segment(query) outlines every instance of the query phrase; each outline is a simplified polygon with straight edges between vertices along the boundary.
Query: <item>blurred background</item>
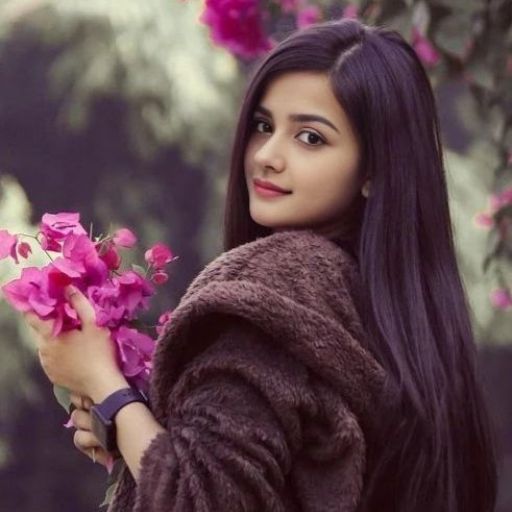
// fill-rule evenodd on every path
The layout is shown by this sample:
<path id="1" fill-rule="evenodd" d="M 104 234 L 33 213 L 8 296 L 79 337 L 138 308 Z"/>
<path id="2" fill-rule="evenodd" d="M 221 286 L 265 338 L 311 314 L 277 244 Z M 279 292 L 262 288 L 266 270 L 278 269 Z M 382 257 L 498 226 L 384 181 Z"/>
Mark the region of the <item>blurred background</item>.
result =
<path id="1" fill-rule="evenodd" d="M 500 487 L 497 512 L 512 511 L 512 247 L 512 0 L 392 0 L 347 2 L 324 0 L 63 0 L 0 0 L 0 229 L 35 235 L 44 212 L 80 212 L 83 226 L 93 224 L 95 235 L 128 226 L 140 239 L 132 258 L 142 263 L 145 249 L 159 241 L 168 244 L 180 259 L 174 263 L 169 281 L 160 289 L 146 320 L 154 324 L 159 313 L 175 307 L 192 278 L 222 250 L 222 221 L 231 137 L 248 72 L 271 46 L 291 32 L 321 20 L 356 16 L 371 24 L 384 24 L 399 31 L 414 47 L 429 73 L 438 103 L 458 258 L 473 316 L 484 388 L 496 427 L 500 461 Z M 107 473 L 73 448 L 72 430 L 62 428 L 68 417 L 54 397 L 23 322 L 0 295 L 0 510 L 87 512 L 97 510 L 105 494 Z M 16 265 L 8 259 L 0 260 L 0 285 L 20 275 L 22 266 L 41 266 L 49 261 L 42 249 Z"/>

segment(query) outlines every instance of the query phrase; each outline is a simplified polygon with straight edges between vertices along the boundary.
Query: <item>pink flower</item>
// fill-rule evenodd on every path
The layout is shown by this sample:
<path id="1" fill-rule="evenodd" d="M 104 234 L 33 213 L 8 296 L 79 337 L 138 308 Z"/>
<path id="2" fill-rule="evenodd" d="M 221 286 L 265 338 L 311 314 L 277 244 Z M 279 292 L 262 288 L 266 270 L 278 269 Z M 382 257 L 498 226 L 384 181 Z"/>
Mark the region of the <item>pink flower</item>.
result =
<path id="1" fill-rule="evenodd" d="M 145 261 L 155 269 L 159 270 L 163 268 L 168 263 L 172 261 L 173 255 L 170 249 L 164 244 L 158 243 L 145 252 Z"/>
<path id="2" fill-rule="evenodd" d="M 97 324 L 102 326 L 106 326 L 112 329 L 118 327 L 124 322 L 135 319 L 137 309 L 149 309 L 149 299 L 154 293 L 154 289 L 149 282 L 133 271 L 128 271 L 117 277 L 115 277 L 109 282 L 104 283 L 100 286 L 91 286 L 88 291 L 89 297 L 95 308 Z"/>
<path id="3" fill-rule="evenodd" d="M 114 244 L 123 247 L 130 248 L 134 246 L 137 242 L 137 238 L 131 230 L 124 228 L 120 228 L 122 229 L 117 230 L 114 234 L 113 240 Z"/>
<path id="4" fill-rule="evenodd" d="M 512 186 L 508 187 L 500 192 L 490 195 L 487 211 L 480 212 L 475 215 L 475 222 L 479 227 L 488 228 L 492 227 L 494 224 L 494 214 L 501 209 L 511 204 L 512 204 Z"/>
<path id="5" fill-rule="evenodd" d="M 79 215 L 72 213 L 44 214 L 40 227 L 43 240 L 39 242 L 43 247 L 61 253 L 43 268 L 28 267 L 23 269 L 20 278 L 12 280 L 1 288 L 7 301 L 16 309 L 23 312 L 33 312 L 42 319 L 52 321 L 52 335 L 57 336 L 62 332 L 80 327 L 80 321 L 75 310 L 71 307 L 64 293 L 68 285 L 72 284 L 86 296 L 94 308 L 98 325 L 109 327 L 113 341 L 118 349 L 119 361 L 123 373 L 132 380 L 133 385 L 146 392 L 152 368 L 152 357 L 155 342 L 152 338 L 130 327 L 132 321 L 137 320 L 138 311 L 149 309 L 149 300 L 156 290 L 151 281 L 134 270 L 119 272 L 121 258 L 118 252 L 119 247 L 132 247 L 136 242 L 136 236 L 129 230 L 124 228 L 98 242 L 93 242 L 79 223 Z M 167 281 L 169 276 L 163 267 L 174 259 L 172 252 L 166 245 L 159 243 L 146 251 L 145 258 L 154 272 L 152 279 L 155 284 L 161 284 Z M 17 262 L 17 254 L 25 258 L 33 251 L 28 243 L 19 243 L 19 236 L 0 229 L 0 257 L 12 256 Z M 160 317 L 162 321 L 167 321 L 165 314 Z"/>
<path id="6" fill-rule="evenodd" d="M 260 0 L 206 0 L 205 9 L 200 17 L 200 21 L 209 26 L 212 39 L 215 44 L 226 48 L 233 53 L 245 58 L 251 58 L 256 57 L 269 50 L 272 46 L 271 40 L 264 34 L 263 23 L 263 15 L 260 9 Z"/>
<path id="7" fill-rule="evenodd" d="M 156 328 L 157 333 L 160 337 L 166 328 L 169 321 L 170 322 L 172 318 L 172 316 L 173 310 L 169 310 L 160 315 L 160 316 L 158 320 L 158 324 L 159 324 Z"/>
<path id="8" fill-rule="evenodd" d="M 32 249 L 30 245 L 29 244 L 25 242 L 21 242 L 18 246 L 17 250 L 19 255 L 21 255 L 24 259 L 28 259 L 28 255 L 32 253 Z"/>
<path id="9" fill-rule="evenodd" d="M 163 324 L 170 320 L 172 317 L 173 310 L 168 310 L 160 315 L 158 322 L 161 324 Z"/>
<path id="10" fill-rule="evenodd" d="M 120 289 L 119 283 L 107 282 L 100 286 L 91 286 L 87 292 L 88 297 L 93 305 L 95 310 L 97 325 L 104 326 L 111 328 L 115 328 L 119 327 L 127 315 L 127 308 L 119 301 Z"/>
<path id="11" fill-rule="evenodd" d="M 109 270 L 116 270 L 120 267 L 122 259 L 120 255 L 117 251 L 113 243 L 108 243 L 106 250 L 100 251 L 100 257 L 105 264 Z"/>
<path id="12" fill-rule="evenodd" d="M 490 296 L 491 302 L 493 306 L 499 309 L 505 310 L 512 306 L 512 297 L 510 291 L 506 289 L 502 288 L 503 289 L 497 289 L 492 292 Z"/>
<path id="13" fill-rule="evenodd" d="M 115 461 L 114 460 L 113 456 L 109 453 L 107 456 L 106 464 L 106 468 L 109 475 L 112 473 L 114 466 Z M 183 1 L 185 0 L 181 0 Z"/>
<path id="14" fill-rule="evenodd" d="M 2 287 L 6 300 L 16 309 L 23 312 L 34 312 L 41 318 L 45 320 L 54 320 L 52 335 L 57 336 L 60 332 L 69 330 L 78 327 L 80 323 L 74 310 L 65 299 L 62 291 L 65 285 L 69 284 L 70 280 L 51 265 L 41 269 L 30 267 L 24 268 L 20 278 L 11 281 Z"/>
<path id="15" fill-rule="evenodd" d="M 42 239 L 41 244 L 44 250 L 59 251 L 61 246 L 61 242 L 70 234 L 81 235 L 87 235 L 87 233 L 78 221 L 80 217 L 79 213 L 73 213 L 61 212 L 63 213 L 51 214 L 44 214 L 40 226 L 40 230 L 42 234 Z"/>
<path id="16" fill-rule="evenodd" d="M 298 28 L 303 28 L 315 23 L 321 18 L 321 13 L 320 9 L 316 6 L 307 6 L 299 11 L 296 19 Z"/>
<path id="17" fill-rule="evenodd" d="M 19 263 L 17 256 L 16 247 L 18 242 L 18 238 L 14 235 L 10 234 L 7 230 L 0 230 L 0 260 L 10 256 L 14 259 L 17 264 Z"/>
<path id="18" fill-rule="evenodd" d="M 100 257 L 93 242 L 89 239 L 87 235 L 80 235 L 70 234 L 65 239 L 62 245 L 62 253 L 63 257 L 58 257 L 52 264 L 71 277 L 82 279 L 85 288 L 92 285 L 101 285 L 108 279 L 108 269 L 106 264 Z"/>
<path id="19" fill-rule="evenodd" d="M 494 225 L 494 220 L 492 216 L 485 212 L 480 212 L 475 215 L 474 220 L 475 223 L 477 227 L 488 229 Z"/>
<path id="20" fill-rule="evenodd" d="M 53 310 L 58 299 L 49 296 L 48 276 L 48 272 L 43 272 L 39 269 L 34 267 L 27 267 L 22 270 L 21 277 L 11 281 L 2 287 L 2 291 L 9 302 L 19 311 L 26 312 L 34 310 L 42 317 L 49 315 Z"/>
<path id="21" fill-rule="evenodd" d="M 164 271 L 161 271 L 161 270 L 154 273 L 151 279 L 155 284 L 159 285 L 163 284 L 168 281 L 169 275 Z"/>
<path id="22" fill-rule="evenodd" d="M 428 67 L 433 67 L 438 63 L 440 58 L 439 54 L 435 48 L 425 36 L 421 34 L 417 27 L 413 25 L 412 30 L 412 45 L 421 61 Z"/>
<path id="23" fill-rule="evenodd" d="M 342 18 L 355 19 L 357 19 L 359 11 L 359 7 L 357 5 L 353 4 L 348 4 L 343 10 L 342 14 Z"/>
<path id="24" fill-rule="evenodd" d="M 155 289 L 150 283 L 141 276 L 132 270 L 128 270 L 118 277 L 112 279 L 114 285 L 119 286 L 119 304 L 124 306 L 126 310 L 128 319 L 131 320 L 135 318 L 135 313 L 137 309 L 142 309 L 147 310 L 149 307 L 149 298 L 155 293 Z"/>
<path id="25" fill-rule="evenodd" d="M 147 382 L 152 366 L 151 361 L 155 347 L 155 341 L 150 337 L 140 332 L 135 329 L 124 326 L 120 326 L 118 330 L 113 332 L 113 337 L 118 348 L 120 366 L 124 375 L 128 378 L 138 378 L 139 382 Z"/>
<path id="26" fill-rule="evenodd" d="M 492 211 L 496 211 L 512 203 L 512 186 L 507 188 L 496 194 L 492 194 L 490 198 L 490 206 Z"/>

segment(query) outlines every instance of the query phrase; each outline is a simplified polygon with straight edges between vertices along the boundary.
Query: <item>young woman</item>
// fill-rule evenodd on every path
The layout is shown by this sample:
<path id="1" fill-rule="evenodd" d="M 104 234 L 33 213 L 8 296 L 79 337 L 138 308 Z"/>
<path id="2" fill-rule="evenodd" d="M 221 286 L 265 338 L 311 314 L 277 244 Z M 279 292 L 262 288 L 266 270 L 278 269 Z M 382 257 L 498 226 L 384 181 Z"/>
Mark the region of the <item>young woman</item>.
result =
<path id="1" fill-rule="evenodd" d="M 394 31 L 364 25 L 354 19 L 320 23 L 292 34 L 263 59 L 251 78 L 241 110 L 233 148 L 225 215 L 225 252 L 207 266 L 191 284 L 158 343 L 148 404 L 132 402 L 115 412 L 116 445 L 127 466 L 109 511 L 295 511 L 492 512 L 496 493 L 495 455 L 488 416 L 480 387 L 466 298 L 455 257 L 435 102 L 425 71 L 412 48 Z M 70 298 L 85 327 L 62 342 L 50 339 L 48 326 L 29 316 L 29 323 L 38 330 L 41 362 L 50 379 L 73 390 L 76 447 L 105 464 L 107 455 L 94 430 L 89 408 L 129 385 L 119 372 L 107 332 L 94 326 L 94 312 L 85 295 L 79 292 Z"/>

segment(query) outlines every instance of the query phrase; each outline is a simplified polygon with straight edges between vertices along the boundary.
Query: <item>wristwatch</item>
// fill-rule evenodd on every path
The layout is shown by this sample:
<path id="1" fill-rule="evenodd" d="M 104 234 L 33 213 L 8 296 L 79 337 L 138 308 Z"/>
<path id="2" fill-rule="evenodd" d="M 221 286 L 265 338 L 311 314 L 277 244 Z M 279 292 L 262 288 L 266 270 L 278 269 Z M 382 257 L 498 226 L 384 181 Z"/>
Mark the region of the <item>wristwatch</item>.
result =
<path id="1" fill-rule="evenodd" d="M 148 399 L 143 392 L 131 387 L 121 389 L 114 392 L 99 404 L 96 404 L 91 407 L 92 431 L 99 441 L 101 445 L 106 451 L 111 452 L 117 451 L 115 416 L 121 408 L 130 403 L 135 402 L 141 402 L 147 405 Z"/>

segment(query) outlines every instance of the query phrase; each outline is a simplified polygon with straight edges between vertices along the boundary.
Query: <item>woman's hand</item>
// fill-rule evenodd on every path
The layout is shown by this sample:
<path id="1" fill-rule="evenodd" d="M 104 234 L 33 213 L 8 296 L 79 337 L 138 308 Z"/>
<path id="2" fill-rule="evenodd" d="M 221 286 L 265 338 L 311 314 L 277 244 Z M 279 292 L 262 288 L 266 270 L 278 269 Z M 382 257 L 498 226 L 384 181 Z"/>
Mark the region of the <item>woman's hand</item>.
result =
<path id="1" fill-rule="evenodd" d="M 32 313 L 24 313 L 26 321 L 33 330 L 38 346 L 39 359 L 42 367 L 50 381 L 54 384 L 66 388 L 77 395 L 95 397 L 99 388 L 103 389 L 111 382 L 124 378 L 120 370 L 117 362 L 115 345 L 111 338 L 109 328 L 97 326 L 95 312 L 93 306 L 85 295 L 75 288 L 68 296 L 68 300 L 77 313 L 81 323 L 81 330 L 73 330 L 62 333 L 56 337 L 52 337 L 52 321 L 43 321 L 36 315 Z"/>
<path id="2" fill-rule="evenodd" d="M 94 402 L 89 398 L 83 398 L 75 394 L 70 395 L 72 404 L 76 407 L 71 414 L 71 419 L 73 424 L 77 430 L 74 435 L 73 441 L 76 448 L 95 462 L 97 462 L 106 467 L 110 471 L 112 467 L 114 459 L 118 454 L 110 453 L 103 449 L 95 435 L 92 432 L 92 423 L 90 409 Z"/>

